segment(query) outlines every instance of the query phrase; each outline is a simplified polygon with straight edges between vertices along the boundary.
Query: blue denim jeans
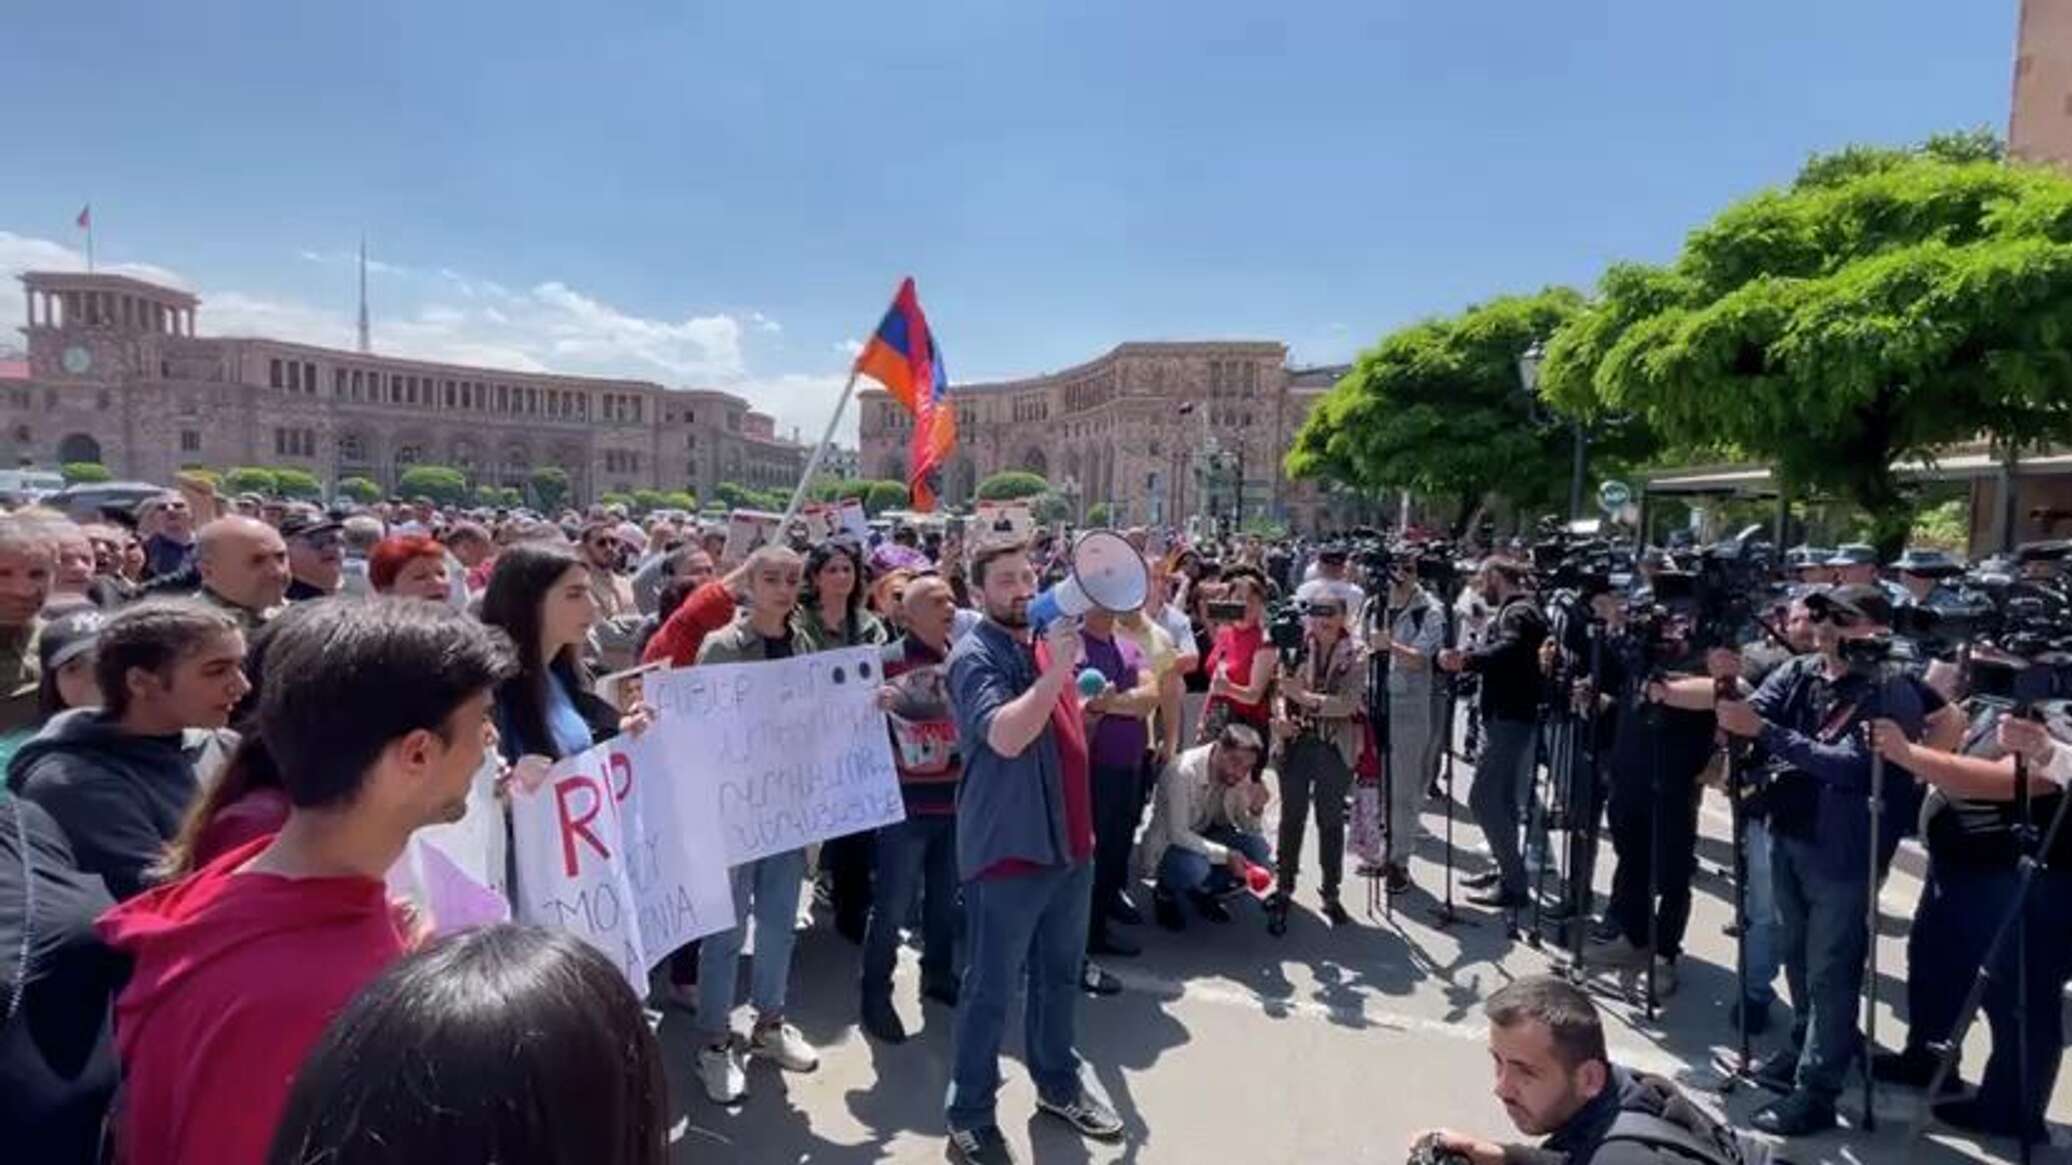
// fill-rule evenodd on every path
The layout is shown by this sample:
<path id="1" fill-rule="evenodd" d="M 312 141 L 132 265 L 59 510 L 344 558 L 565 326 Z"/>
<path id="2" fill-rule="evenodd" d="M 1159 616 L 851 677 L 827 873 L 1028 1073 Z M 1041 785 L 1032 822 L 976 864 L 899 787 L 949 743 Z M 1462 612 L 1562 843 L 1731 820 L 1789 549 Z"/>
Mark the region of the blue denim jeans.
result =
<path id="1" fill-rule="evenodd" d="M 1178 845 L 1169 845 L 1161 859 L 1157 873 L 1157 884 L 1160 889 L 1178 894 L 1193 891 L 1217 893 L 1237 885 L 1237 880 L 1225 865 L 1213 862 L 1206 856 Z M 1203 831 L 1204 838 L 1241 852 L 1254 863 L 1265 866 L 1271 863 L 1271 846 L 1262 834 L 1243 832 L 1226 825 L 1217 825 Z"/>
<path id="2" fill-rule="evenodd" d="M 749 1000 L 760 1016 L 773 1017 L 784 1013 L 799 899 L 805 870 L 804 849 L 775 854 L 731 869 L 730 875 L 737 925 L 732 929 L 704 937 L 699 949 L 698 1025 L 710 1037 L 728 1032 L 735 1000 L 739 960 L 748 918 L 753 917 L 756 931 Z"/>
<path id="3" fill-rule="evenodd" d="M 1776 903 L 1771 866 L 1771 841 L 1766 821 L 1750 819 L 1745 823 L 1746 875 L 1746 927 L 1744 937 L 1747 967 L 1748 993 L 1751 1000 L 1767 1005 L 1777 999 L 1774 984 L 1778 971 Z"/>
<path id="4" fill-rule="evenodd" d="M 1845 1075 L 1861 1047 L 1858 1020 L 1868 938 L 1866 914 L 1870 889 L 1866 876 L 1833 876 L 1819 870 L 1819 847 L 1814 843 L 1772 835 L 1772 873 L 1779 924 L 1779 950 L 1796 1012 L 1790 1046 L 1799 1052 L 1795 1087 L 1831 1103 L 1844 1088 Z"/>
<path id="5" fill-rule="evenodd" d="M 999 1057 L 1009 1006 L 1026 979 L 1024 1055 L 1039 1096 L 1060 1105 L 1075 1102 L 1080 1096 L 1079 1059 L 1074 1048 L 1081 962 L 1085 954 L 1092 881 L 1091 861 L 1013 876 L 973 879 L 963 884 L 966 919 L 966 967 L 957 1018 L 951 1080 L 946 1101 L 946 1120 L 952 1130 L 967 1130 L 996 1124 L 995 1103 L 1000 1080 Z"/>
<path id="6" fill-rule="evenodd" d="M 922 894 L 922 981 L 925 989 L 955 984 L 954 961 L 957 893 L 954 814 L 915 816 L 877 831 L 873 900 L 863 946 L 861 986 L 865 999 L 889 997 L 902 926 L 910 916 L 915 893 Z"/>

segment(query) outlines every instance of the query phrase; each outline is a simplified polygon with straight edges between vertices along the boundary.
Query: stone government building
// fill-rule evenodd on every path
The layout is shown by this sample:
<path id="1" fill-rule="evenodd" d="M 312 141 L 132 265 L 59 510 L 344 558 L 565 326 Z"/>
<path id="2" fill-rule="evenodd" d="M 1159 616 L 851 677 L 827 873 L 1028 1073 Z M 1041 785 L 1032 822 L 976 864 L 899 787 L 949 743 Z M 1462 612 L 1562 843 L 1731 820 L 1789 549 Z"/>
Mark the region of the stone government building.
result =
<path id="1" fill-rule="evenodd" d="M 980 480 L 999 471 L 1025 470 L 1044 475 L 1082 517 L 1096 503 L 1108 503 L 1113 524 L 1180 524 L 1197 513 L 1278 520 L 1299 531 L 1330 527 L 1329 498 L 1314 482 L 1290 481 L 1281 473 L 1281 460 L 1309 409 L 1347 371 L 1346 367 L 1292 368 L 1285 345 L 1269 341 L 1208 341 L 1204 342 L 1128 342 L 1078 367 L 1021 380 L 953 385 L 949 395 L 957 410 L 958 442 L 942 478 L 946 503 L 968 505 Z M 905 481 L 912 420 L 881 388 L 861 389 L 860 464 L 865 476 Z M 1212 440 L 1216 458 L 1202 456 Z"/>
<path id="2" fill-rule="evenodd" d="M 773 420 L 733 394 L 708 389 L 670 389 L 652 382 L 497 370 L 399 358 L 258 338 L 208 337 L 197 334 L 198 298 L 190 293 L 119 275 L 33 272 L 22 275 L 28 302 L 26 366 L 0 364 L 0 466 L 101 462 L 118 478 L 168 483 L 180 467 L 256 465 L 303 468 L 328 485 L 357 474 L 391 488 L 412 464 L 440 464 L 462 469 L 474 483 L 521 487 L 534 469 L 556 465 L 568 472 L 575 500 L 637 489 L 691 490 L 704 502 L 722 481 L 763 489 L 793 487 L 808 455 L 805 447 L 776 437 Z"/>

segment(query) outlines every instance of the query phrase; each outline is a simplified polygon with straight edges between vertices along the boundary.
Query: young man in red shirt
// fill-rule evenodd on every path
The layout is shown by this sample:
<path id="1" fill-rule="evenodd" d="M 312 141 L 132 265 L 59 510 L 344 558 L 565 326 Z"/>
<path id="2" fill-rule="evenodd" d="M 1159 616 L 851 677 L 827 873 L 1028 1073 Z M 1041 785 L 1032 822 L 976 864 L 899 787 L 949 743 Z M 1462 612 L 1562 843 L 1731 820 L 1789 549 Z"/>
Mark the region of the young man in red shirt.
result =
<path id="1" fill-rule="evenodd" d="M 117 1132 L 122 1158 L 131 1165 L 255 1165 L 263 1161 L 293 1076 L 333 1015 L 406 948 L 411 940 L 386 894 L 384 878 L 416 828 L 461 817 L 471 777 L 493 745 L 492 692 L 513 670 L 509 645 L 500 634 L 442 605 L 396 598 L 360 603 L 317 602 L 293 610 L 270 648 L 257 733 L 294 806 L 280 833 L 238 847 L 187 878 L 147 892 L 104 915 L 98 926 L 105 941 L 134 960 L 132 977 L 117 1001 L 116 1033 L 125 1079 Z"/>

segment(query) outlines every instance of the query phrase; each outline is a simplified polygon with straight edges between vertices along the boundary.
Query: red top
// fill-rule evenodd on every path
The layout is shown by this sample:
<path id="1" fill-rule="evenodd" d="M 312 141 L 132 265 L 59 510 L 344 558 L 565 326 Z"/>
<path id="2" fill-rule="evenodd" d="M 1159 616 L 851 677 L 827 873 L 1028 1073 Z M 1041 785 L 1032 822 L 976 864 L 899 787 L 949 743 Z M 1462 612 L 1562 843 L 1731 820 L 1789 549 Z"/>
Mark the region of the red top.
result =
<path id="1" fill-rule="evenodd" d="M 231 851 L 187 878 L 148 891 L 103 914 L 96 927 L 106 943 L 134 960 L 133 976 L 116 1001 L 116 1036 L 126 1087 L 117 1133 L 120 1158 L 130 1165 L 262 1165 L 296 1072 L 328 1023 L 360 990 L 405 951 L 382 881 L 363 877 L 293 878 L 237 871 L 271 842 L 261 838 Z"/>
<path id="2" fill-rule="evenodd" d="M 733 595 L 720 580 L 714 579 L 699 586 L 657 630 L 646 646 L 642 656 L 642 663 L 666 662 L 674 668 L 694 665 L 701 643 L 710 634 L 726 627 L 734 618 L 736 606 Z"/>
<path id="3" fill-rule="evenodd" d="M 193 862 L 196 869 L 209 865 L 217 858 L 256 839 L 273 835 L 286 823 L 292 805 L 285 792 L 276 788 L 260 788 L 252 790 L 220 809 L 203 827 L 195 841 Z"/>
<path id="4" fill-rule="evenodd" d="M 1203 666 L 1203 673 L 1213 678 L 1219 663 L 1228 663 L 1228 680 L 1233 686 L 1244 687 L 1251 683 L 1253 666 L 1257 653 L 1266 646 L 1264 626 L 1224 625 L 1216 631 L 1211 650 Z M 1246 703 L 1226 697 L 1214 697 L 1209 702 L 1209 707 L 1220 703 L 1229 706 L 1236 717 L 1253 724 L 1264 724 L 1269 718 L 1268 707 L 1263 697 L 1258 703 Z"/>
<path id="5" fill-rule="evenodd" d="M 1064 808 L 1067 836 L 1071 859 L 1075 865 L 1092 857 L 1094 842 L 1090 761 L 1081 704 L 1074 685 L 1067 683 L 1052 710 L 1050 729 L 1055 732 L 1061 761 Z M 1046 867 L 1022 859 L 1010 858 L 997 862 L 980 872 L 980 878 L 1007 877 L 1036 872 Z M 1036 645 L 1037 667 L 1042 670 L 1048 658 L 1047 644 L 1039 639 Z"/>

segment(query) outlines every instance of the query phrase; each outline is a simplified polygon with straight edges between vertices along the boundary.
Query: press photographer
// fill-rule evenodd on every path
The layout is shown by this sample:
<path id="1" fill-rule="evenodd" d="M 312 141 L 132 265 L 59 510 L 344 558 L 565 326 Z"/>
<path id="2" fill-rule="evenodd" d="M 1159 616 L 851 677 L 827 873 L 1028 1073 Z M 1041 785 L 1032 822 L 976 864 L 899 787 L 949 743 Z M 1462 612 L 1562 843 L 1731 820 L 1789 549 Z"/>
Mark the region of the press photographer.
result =
<path id="1" fill-rule="evenodd" d="M 1368 693 L 1377 710 L 1377 736 L 1386 749 L 1387 847 L 1383 875 L 1388 893 L 1402 893 L 1410 888 L 1409 861 L 1422 834 L 1419 814 L 1426 789 L 1436 775 L 1441 742 L 1440 705 L 1435 692 L 1435 662 L 1445 645 L 1446 613 L 1441 603 L 1419 581 L 1417 557 L 1380 555 L 1374 564 L 1387 589 L 1369 599 L 1361 616 L 1362 631 L 1371 661 L 1370 684 L 1378 680 L 1383 691 Z"/>
<path id="2" fill-rule="evenodd" d="M 1857 1017 L 1864 981 L 1871 895 L 1915 809 L 1913 782 L 1904 772 L 1879 772 L 1863 727 L 1878 717 L 1898 723 L 1907 738 L 1953 744 L 1963 727 L 1962 715 L 1923 682 L 1890 666 L 1892 604 L 1876 585 L 1853 585 L 1806 597 L 1816 625 L 1817 654 L 1799 657 L 1777 668 L 1747 700 L 1718 700 L 1715 711 L 1722 730 L 1755 741 L 1770 772 L 1772 828 L 1771 868 L 1785 971 L 1797 1008 L 1789 1045 L 1756 1067 L 1758 1081 L 1787 1094 L 1752 1117 L 1757 1130 L 1795 1137 L 1833 1127 L 1845 1076 L 1861 1047 Z M 1715 704 L 1713 681 L 1702 679 L 1650 685 L 1651 699 L 1699 710 Z"/>
<path id="3" fill-rule="evenodd" d="M 1321 907 L 1333 926 L 1350 925 L 1351 917 L 1340 901 L 1348 798 L 1363 739 L 1360 720 L 1366 705 L 1366 670 L 1358 642 L 1346 631 L 1347 608 L 1339 597 L 1328 592 L 1306 605 L 1307 637 L 1297 662 L 1283 670 L 1272 728 L 1282 802 L 1277 849 L 1277 891 L 1266 903 L 1269 933 L 1284 935 L 1300 862 L 1306 819 L 1314 806 L 1322 871 Z"/>
<path id="4" fill-rule="evenodd" d="M 1532 783 L 1542 675 L 1538 649 L 1547 635 L 1547 623 L 1529 592 L 1530 571 L 1515 559 L 1491 558 L 1480 569 L 1476 586 L 1483 599 L 1495 612 L 1481 646 L 1467 651 L 1451 647 L 1439 654 L 1439 667 L 1450 673 L 1468 672 L 1479 677 L 1484 737 L 1470 794 L 1470 807 L 1498 865 L 1495 871 L 1464 880 L 1464 884 L 1484 890 L 1468 900 L 1477 905 L 1513 910 L 1529 902 L 1519 835 L 1525 803 Z"/>
<path id="5" fill-rule="evenodd" d="M 1903 1051 L 1874 1056 L 1878 1078 L 1915 1087 L 1929 1087 L 1947 1054 L 1946 1088 L 1931 1098 L 1938 1121 L 1969 1133 L 2026 1136 L 2031 1143 L 2047 1143 L 2044 1114 L 2064 1048 L 2061 996 L 2072 975 L 2072 831 L 2060 830 L 2040 852 L 2044 865 L 2024 888 L 2020 859 L 2045 844 L 2043 826 L 2057 815 L 2072 773 L 2072 750 L 2037 720 L 2022 718 L 2028 702 L 1992 692 L 1971 698 L 1974 711 L 1962 748 L 1951 752 L 1911 742 L 1896 723 L 1882 718 L 1872 725 L 1872 745 L 1889 761 L 1932 785 L 1925 816 L 1930 869 L 1908 943 L 1908 1036 Z M 2026 896 L 2026 934 L 2019 944 L 2003 940 L 1982 1000 L 1993 1047 L 1976 1097 L 1957 1099 L 1959 1061 L 1949 1047 L 1962 1039 L 1960 1010 L 1999 928 Z M 1971 673 L 1982 678 L 2049 670 L 2053 665 L 1986 656 L 1982 648 Z M 2017 756 L 2022 758 L 2028 797 L 2017 797 Z M 2063 735 L 2062 718 L 2052 728 Z"/>
<path id="6" fill-rule="evenodd" d="M 1539 1147 L 1505 1145 L 1449 1129 L 1430 1130 L 1414 1140 L 1412 1161 L 1419 1164 L 1464 1160 L 1472 1165 L 1753 1165 L 1768 1158 L 1760 1146 L 1743 1146 L 1736 1135 L 1699 1110 L 1666 1078 L 1627 1070 L 1610 1062 L 1598 1010 L 1582 990 L 1556 977 L 1527 977 L 1493 992 L 1484 1006 L 1495 1073 L 1494 1093 L 1519 1133 L 1546 1138 Z"/>

